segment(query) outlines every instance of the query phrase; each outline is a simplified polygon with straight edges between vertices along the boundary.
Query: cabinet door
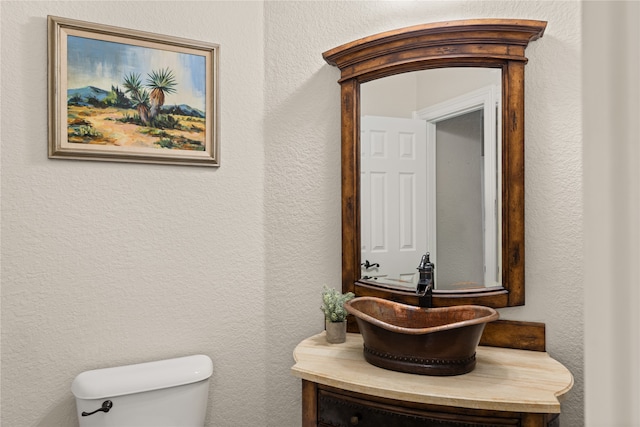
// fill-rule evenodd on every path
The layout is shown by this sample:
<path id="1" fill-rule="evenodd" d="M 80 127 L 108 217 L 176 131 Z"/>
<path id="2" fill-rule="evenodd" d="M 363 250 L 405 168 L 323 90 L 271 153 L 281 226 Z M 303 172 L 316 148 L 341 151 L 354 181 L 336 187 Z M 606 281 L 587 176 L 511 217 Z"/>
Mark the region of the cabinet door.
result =
<path id="1" fill-rule="evenodd" d="M 425 411 L 388 405 L 377 402 L 368 401 L 338 394 L 323 390 L 319 390 L 318 397 L 318 418 L 319 426 L 342 427 L 358 426 L 363 427 L 461 427 L 502 426 L 520 426 L 520 420 L 516 418 L 481 417 L 457 414 Z"/>

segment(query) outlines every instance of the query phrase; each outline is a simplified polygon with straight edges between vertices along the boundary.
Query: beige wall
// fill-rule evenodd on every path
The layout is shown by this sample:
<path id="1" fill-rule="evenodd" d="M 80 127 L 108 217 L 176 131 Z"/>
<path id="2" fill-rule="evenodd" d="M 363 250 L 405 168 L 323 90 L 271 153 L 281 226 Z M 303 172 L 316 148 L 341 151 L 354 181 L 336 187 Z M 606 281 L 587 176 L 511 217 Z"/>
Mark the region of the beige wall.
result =
<path id="1" fill-rule="evenodd" d="M 526 88 L 527 306 L 500 311 L 504 318 L 546 322 L 548 352 L 571 370 L 577 383 L 564 404 L 563 426 L 583 425 L 583 340 L 581 3 L 577 2 L 148 2 L 2 2 L 2 146 L 2 424 L 9 426 L 74 426 L 74 403 L 68 387 L 81 370 L 192 353 L 207 353 L 214 361 L 208 426 L 299 426 L 300 382 L 289 374 L 294 346 L 302 339 L 323 329 L 318 297 L 322 284 L 340 286 L 339 71 L 323 62 L 321 52 L 372 33 L 420 23 L 479 17 L 509 17 L 549 20 L 545 37 L 529 45 Z M 46 159 L 46 14 L 214 42 L 221 44 L 221 121 L 222 165 L 220 169 L 51 160 Z"/>
<path id="2" fill-rule="evenodd" d="M 360 86 L 360 100 L 361 116 L 378 116 L 408 118 L 412 118 L 412 113 L 418 110 L 422 107 L 418 100 L 418 83 L 420 74 L 415 72 L 392 75 L 382 79 L 373 80 L 365 83 Z"/>
<path id="3" fill-rule="evenodd" d="M 2 426 L 56 427 L 77 425 L 70 385 L 74 377 L 83 370 L 197 353 L 209 354 L 214 363 L 208 420 L 210 426 L 263 425 L 265 410 L 265 302 L 264 141 L 262 123 L 264 105 L 263 4 L 258 2 L 1 2 L 2 29 Z M 220 43 L 221 168 L 207 168 L 58 160 L 47 160 L 47 14 L 216 43 Z M 249 314 L 250 322 L 238 320 Z"/>

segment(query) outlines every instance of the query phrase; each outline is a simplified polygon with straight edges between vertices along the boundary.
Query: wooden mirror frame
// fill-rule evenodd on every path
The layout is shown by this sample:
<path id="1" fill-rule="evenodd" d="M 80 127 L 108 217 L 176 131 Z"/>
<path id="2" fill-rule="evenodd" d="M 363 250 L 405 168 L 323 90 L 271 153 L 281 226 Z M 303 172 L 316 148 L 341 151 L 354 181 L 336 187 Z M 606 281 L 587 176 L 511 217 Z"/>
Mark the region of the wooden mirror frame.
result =
<path id="1" fill-rule="evenodd" d="M 417 305 L 418 299 L 414 291 L 361 281 L 360 212 L 360 85 L 369 81 L 405 72 L 447 67 L 471 67 L 498 68 L 502 70 L 502 287 L 455 291 L 433 291 L 433 306 L 469 304 L 479 304 L 496 308 L 525 305 L 524 266 L 524 69 L 527 59 L 523 54 L 529 42 L 542 37 L 547 23 L 543 21 L 503 19 L 476 19 L 419 25 L 386 32 L 356 40 L 323 53 L 324 60 L 340 69 L 342 149 L 342 290 L 360 296 L 375 296 Z M 349 330 L 356 329 L 350 323 Z"/>

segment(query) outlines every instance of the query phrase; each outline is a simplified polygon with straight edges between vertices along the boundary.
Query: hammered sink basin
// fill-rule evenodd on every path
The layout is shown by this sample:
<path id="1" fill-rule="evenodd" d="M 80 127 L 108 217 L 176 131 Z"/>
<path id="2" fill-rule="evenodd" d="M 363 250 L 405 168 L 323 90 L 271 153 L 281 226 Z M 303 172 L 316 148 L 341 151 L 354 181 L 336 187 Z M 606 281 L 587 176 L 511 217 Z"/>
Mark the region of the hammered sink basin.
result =
<path id="1" fill-rule="evenodd" d="M 470 372 L 475 368 L 476 360 L 475 353 L 486 323 L 499 319 L 499 313 L 492 308 L 478 305 L 466 305 L 436 308 L 423 308 L 374 297 L 357 297 L 344 304 L 345 310 L 355 317 L 364 342 L 363 352 L 366 361 L 373 365 L 386 369 L 415 374 L 442 376 L 458 375 Z"/>

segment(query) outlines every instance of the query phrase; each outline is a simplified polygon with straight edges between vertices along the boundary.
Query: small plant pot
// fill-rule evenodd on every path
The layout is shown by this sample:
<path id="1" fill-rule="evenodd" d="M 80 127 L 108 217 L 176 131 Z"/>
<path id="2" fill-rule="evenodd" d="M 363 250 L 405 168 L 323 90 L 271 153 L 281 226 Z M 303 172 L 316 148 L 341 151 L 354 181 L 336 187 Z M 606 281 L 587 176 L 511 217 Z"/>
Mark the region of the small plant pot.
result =
<path id="1" fill-rule="evenodd" d="M 338 322 L 332 322 L 325 319 L 326 338 L 327 342 L 332 344 L 343 343 L 346 341 L 346 335 L 347 323 L 346 321 Z"/>

